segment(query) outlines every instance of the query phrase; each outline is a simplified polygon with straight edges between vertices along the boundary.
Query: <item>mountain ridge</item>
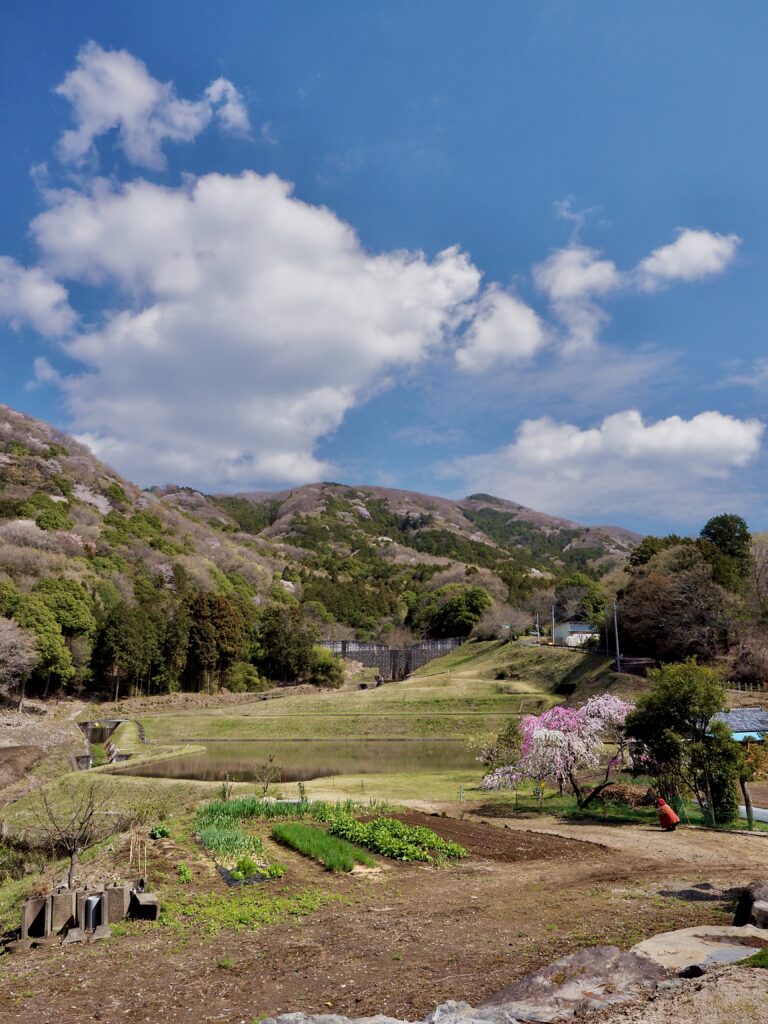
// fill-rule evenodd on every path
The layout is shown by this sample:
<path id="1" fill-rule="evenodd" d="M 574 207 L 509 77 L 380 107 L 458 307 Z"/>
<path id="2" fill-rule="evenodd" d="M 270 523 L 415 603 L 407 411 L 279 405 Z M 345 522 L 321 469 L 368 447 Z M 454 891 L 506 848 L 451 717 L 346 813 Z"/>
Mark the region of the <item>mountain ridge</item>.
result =
<path id="1" fill-rule="evenodd" d="M 483 586 L 496 606 L 529 604 L 536 591 L 577 570 L 598 576 L 627 559 L 642 536 L 617 526 L 586 526 L 484 493 L 453 499 L 402 489 L 321 482 L 280 490 L 213 494 L 174 484 L 142 490 L 102 462 L 84 445 L 48 423 L 0 405 L 0 577 L 27 591 L 46 576 L 66 576 L 91 588 L 108 585 L 130 601 L 141 577 L 171 577 L 179 567 L 202 589 L 226 591 L 239 588 L 257 603 L 299 602 L 316 616 L 324 632 L 372 637 L 403 626 L 418 596 L 455 583 Z"/>

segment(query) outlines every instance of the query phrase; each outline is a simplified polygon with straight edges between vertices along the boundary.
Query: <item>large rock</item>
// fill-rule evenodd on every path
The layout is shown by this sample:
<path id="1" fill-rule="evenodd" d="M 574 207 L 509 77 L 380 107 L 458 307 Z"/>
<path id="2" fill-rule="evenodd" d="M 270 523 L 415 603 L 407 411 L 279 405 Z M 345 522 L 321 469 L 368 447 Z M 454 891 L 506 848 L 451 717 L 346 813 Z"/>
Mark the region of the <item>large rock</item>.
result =
<path id="1" fill-rule="evenodd" d="M 424 1024 L 520 1024 L 527 1021 L 552 1022 L 571 1019 L 577 1014 L 633 1001 L 642 995 L 653 993 L 661 983 L 670 977 L 666 970 L 647 958 L 609 946 L 589 948 L 563 958 L 540 970 L 528 975 L 514 985 L 498 993 L 477 1008 L 462 1002 L 449 1001 L 438 1006 L 426 1019 Z M 301 1013 L 292 1013 L 265 1020 L 262 1024 L 409 1024 L 383 1016 L 359 1018 L 352 1022 L 349 1018 L 336 1015 L 307 1016 Z"/>
<path id="2" fill-rule="evenodd" d="M 734 927 L 752 924 L 762 928 L 768 928 L 768 880 L 753 881 L 743 890 L 738 902 L 733 922 Z"/>
<path id="3" fill-rule="evenodd" d="M 632 952 L 623 952 L 613 945 L 582 949 L 526 976 L 514 985 L 494 995 L 478 1009 L 484 1014 L 495 1007 L 502 1012 L 497 1021 L 509 1020 L 509 1015 L 524 1020 L 549 1022 L 569 1018 L 584 1011 L 601 1009 L 617 1003 L 625 1003 L 655 991 L 659 983 L 669 978 L 668 972 L 659 965 Z"/>
<path id="4" fill-rule="evenodd" d="M 739 927 L 729 926 L 699 926 L 659 934 L 634 946 L 633 951 L 672 971 L 678 972 L 694 966 L 704 969 L 712 966 L 733 963 L 746 958 L 759 949 L 768 945 L 768 931 L 749 925 Z"/>

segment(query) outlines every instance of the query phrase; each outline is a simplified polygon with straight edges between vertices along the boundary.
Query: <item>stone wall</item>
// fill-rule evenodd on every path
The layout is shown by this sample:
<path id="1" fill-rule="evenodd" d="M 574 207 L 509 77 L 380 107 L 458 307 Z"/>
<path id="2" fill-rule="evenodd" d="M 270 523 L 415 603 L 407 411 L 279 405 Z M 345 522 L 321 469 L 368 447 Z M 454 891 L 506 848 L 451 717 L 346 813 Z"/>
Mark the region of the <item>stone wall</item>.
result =
<path id="1" fill-rule="evenodd" d="M 401 649 L 391 648 L 388 645 L 351 640 L 337 640 L 321 641 L 320 644 L 342 658 L 358 662 L 369 668 L 376 668 L 381 676 L 387 680 L 403 680 L 414 671 L 430 661 L 445 655 L 463 644 L 466 640 L 459 638 L 448 639 L 424 641 Z"/>

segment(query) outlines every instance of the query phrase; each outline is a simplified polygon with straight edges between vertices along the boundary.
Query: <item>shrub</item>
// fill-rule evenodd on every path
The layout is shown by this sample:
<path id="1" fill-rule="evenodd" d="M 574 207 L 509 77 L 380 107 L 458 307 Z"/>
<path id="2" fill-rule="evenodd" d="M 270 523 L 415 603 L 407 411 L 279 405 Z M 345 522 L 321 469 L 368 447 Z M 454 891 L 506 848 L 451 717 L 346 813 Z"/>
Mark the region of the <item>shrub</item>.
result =
<path id="1" fill-rule="evenodd" d="M 164 824 L 156 824 L 149 832 L 149 837 L 154 840 L 170 837 L 170 830 L 168 826 Z"/>
<path id="2" fill-rule="evenodd" d="M 257 692 L 270 688 L 269 682 L 261 677 L 256 669 L 252 664 L 245 662 L 238 662 L 232 668 L 227 678 L 226 683 L 227 688 L 233 693 L 252 692 Z"/>
<path id="3" fill-rule="evenodd" d="M 341 659 L 334 656 L 329 649 L 316 645 L 313 650 L 308 678 L 309 682 L 320 687 L 333 688 L 338 688 L 342 686 L 344 679 L 344 667 Z"/>
<path id="4" fill-rule="evenodd" d="M 193 877 L 190 869 L 185 862 L 180 862 L 177 869 L 179 881 L 183 884 L 187 884 L 191 882 Z"/>

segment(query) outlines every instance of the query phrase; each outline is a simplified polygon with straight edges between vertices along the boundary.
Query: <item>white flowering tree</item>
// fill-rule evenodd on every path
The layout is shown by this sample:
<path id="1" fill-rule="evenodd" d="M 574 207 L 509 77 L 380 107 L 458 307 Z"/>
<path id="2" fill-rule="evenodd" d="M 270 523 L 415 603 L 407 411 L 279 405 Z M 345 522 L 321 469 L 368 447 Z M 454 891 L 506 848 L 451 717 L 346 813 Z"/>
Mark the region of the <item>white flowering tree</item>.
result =
<path id="1" fill-rule="evenodd" d="M 540 782 L 547 778 L 553 779 L 557 784 L 570 786 L 580 806 L 586 806 L 610 783 L 612 774 L 625 763 L 628 748 L 623 728 L 626 717 L 633 705 L 609 694 L 591 697 L 581 709 L 555 707 L 538 716 L 525 716 L 521 723 L 522 740 L 519 757 L 515 764 L 498 768 L 483 778 L 482 788 L 489 790 L 512 788 L 523 778 Z M 605 771 L 601 779 L 586 796 L 578 780 L 578 773 L 594 773 L 602 767 Z M 605 757 L 607 743 L 616 748 L 611 757 Z"/>
<path id="2" fill-rule="evenodd" d="M 26 678 L 36 665 L 39 659 L 34 635 L 29 631 L 24 629 L 13 619 L 0 616 L 0 694 L 9 694 L 16 690 L 18 694 L 18 709 L 21 710 L 23 702 L 24 684 Z"/>

